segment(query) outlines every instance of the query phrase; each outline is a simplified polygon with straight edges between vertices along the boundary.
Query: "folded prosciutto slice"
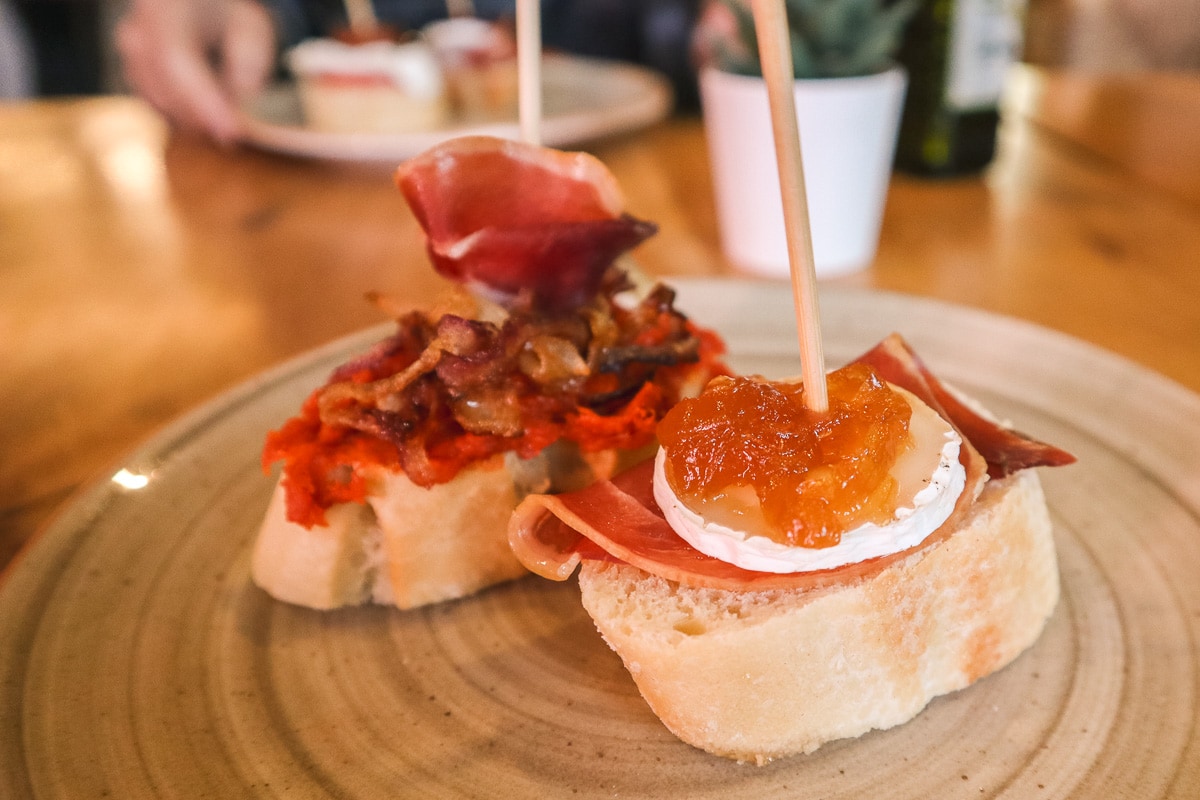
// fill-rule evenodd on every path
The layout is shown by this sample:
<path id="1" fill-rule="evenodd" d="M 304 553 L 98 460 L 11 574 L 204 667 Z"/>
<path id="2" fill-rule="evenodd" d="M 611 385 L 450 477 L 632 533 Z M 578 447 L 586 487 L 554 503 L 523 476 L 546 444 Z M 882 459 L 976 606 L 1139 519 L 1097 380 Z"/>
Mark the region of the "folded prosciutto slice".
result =
<path id="1" fill-rule="evenodd" d="M 998 478 L 1025 467 L 1066 465 L 1076 460 L 1067 452 L 1024 436 L 991 421 L 970 409 L 931 374 L 901 337 L 894 334 L 855 361 L 872 365 L 884 379 L 913 393 L 950 422 L 965 439 L 959 455 L 966 470 L 966 485 L 949 520 L 913 549 L 828 570 L 777 574 L 746 570 L 698 552 L 672 530 L 653 499 L 653 461 L 647 460 L 610 481 L 599 482 L 579 491 L 555 496 L 531 495 L 516 509 L 509 528 L 510 546 L 528 569 L 548 579 L 567 580 L 581 560 L 622 561 L 664 578 L 692 587 L 738 590 L 815 588 L 875 574 L 892 562 L 949 536 L 966 514 L 989 476 Z"/>
<path id="2" fill-rule="evenodd" d="M 1023 469 L 1041 466 L 1062 466 L 1076 461 L 1071 454 L 996 423 L 972 409 L 958 396 L 945 387 L 921 361 L 908 344 L 898 334 L 893 334 L 855 361 L 871 365 L 883 379 L 912 391 L 954 425 L 959 432 L 986 459 L 988 476 L 998 479 Z M 925 388 L 923 393 L 914 391 L 910 385 L 919 383 Z"/>
<path id="3" fill-rule="evenodd" d="M 427 235 L 427 248 L 433 265 L 442 275 L 466 284 L 507 305 L 524 304 L 548 312 L 575 309 L 598 291 L 604 272 L 617 257 L 655 233 L 656 226 L 623 213 L 623 197 L 614 177 L 600 161 L 585 153 L 568 153 L 491 137 L 474 136 L 453 139 L 400 166 L 395 180 Z"/>

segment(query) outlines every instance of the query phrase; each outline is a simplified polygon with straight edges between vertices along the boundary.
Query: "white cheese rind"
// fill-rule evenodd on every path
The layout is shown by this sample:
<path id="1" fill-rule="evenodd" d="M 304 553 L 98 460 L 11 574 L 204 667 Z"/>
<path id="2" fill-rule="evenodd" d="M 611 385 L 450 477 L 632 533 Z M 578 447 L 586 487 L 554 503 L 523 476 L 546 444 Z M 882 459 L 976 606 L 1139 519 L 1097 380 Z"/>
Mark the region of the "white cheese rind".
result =
<path id="1" fill-rule="evenodd" d="M 788 573 L 829 569 L 899 552 L 920 544 L 949 517 L 965 485 L 965 471 L 958 459 L 961 439 L 956 431 L 923 403 L 904 394 L 914 408 L 910 429 L 915 445 L 899 459 L 893 473 L 899 484 L 898 498 L 910 497 L 912 502 L 903 502 L 896 508 L 894 520 L 884 524 L 866 523 L 842 534 L 840 544 L 824 548 L 794 547 L 708 521 L 682 503 L 672 490 L 665 476 L 665 452 L 661 447 L 656 458 L 654 477 L 654 496 L 668 522 L 678 535 L 702 553 L 746 569 L 763 572 Z M 930 464 L 936 451 L 936 465 L 931 472 L 924 470 L 914 479 L 899 475 L 927 458 Z"/>

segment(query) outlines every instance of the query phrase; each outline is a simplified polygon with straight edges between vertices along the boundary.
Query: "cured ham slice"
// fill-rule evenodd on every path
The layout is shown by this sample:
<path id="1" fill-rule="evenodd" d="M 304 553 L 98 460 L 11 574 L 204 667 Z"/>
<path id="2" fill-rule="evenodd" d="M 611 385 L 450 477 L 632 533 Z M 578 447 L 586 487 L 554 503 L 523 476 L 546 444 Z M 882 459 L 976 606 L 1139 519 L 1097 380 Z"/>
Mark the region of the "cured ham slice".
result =
<path id="1" fill-rule="evenodd" d="M 567 580 L 582 560 L 621 561 L 685 586 L 731 590 L 802 589 L 818 588 L 876 574 L 895 561 L 950 536 L 970 509 L 989 474 L 1022 462 L 1028 466 L 1064 464 L 1074 460 L 1068 453 L 1005 430 L 967 408 L 937 381 L 900 337 L 893 335 L 859 359 L 877 368 L 885 379 L 915 394 L 957 427 L 956 415 L 962 418 L 965 437 L 960 457 L 966 469 L 966 485 L 950 518 L 921 544 L 906 551 L 829 570 L 780 574 L 749 571 L 699 552 L 678 536 L 666 521 L 653 498 L 653 461 L 646 461 L 612 479 L 575 492 L 555 496 L 531 495 L 520 504 L 509 525 L 510 546 L 528 569 L 551 580 Z M 981 431 L 991 450 L 1003 460 L 994 465 L 979 453 L 968 430 Z M 943 407 L 943 395 L 948 399 L 954 415 Z"/>
<path id="2" fill-rule="evenodd" d="M 1062 466 L 1075 462 L 1075 457 L 1065 451 L 998 424 L 972 409 L 939 381 L 899 335 L 893 333 L 874 348 L 858 358 L 856 362 L 870 364 L 885 380 L 911 390 L 954 425 L 987 461 L 989 478 L 998 479 L 1023 469 L 1041 466 Z M 915 384 L 924 387 L 923 394 L 912 389 Z"/>
<path id="3" fill-rule="evenodd" d="M 400 166 L 395 180 L 427 236 L 427 249 L 435 269 L 445 276 L 469 285 L 508 305 L 525 301 L 544 311 L 567 310 L 576 308 L 597 293 L 604 273 L 617 257 L 657 232 L 656 226 L 623 213 L 623 198 L 614 177 L 600 161 L 585 153 L 568 153 L 496 138 L 475 136 L 453 139 Z"/>
<path id="4" fill-rule="evenodd" d="M 562 581 L 568 579 L 582 560 L 623 562 L 686 586 L 733 590 L 801 589 L 817 588 L 876 574 L 892 562 L 907 555 L 906 551 L 829 570 L 789 573 L 771 573 L 746 570 L 697 551 L 674 532 L 652 498 L 653 460 L 645 461 L 609 481 L 601 481 L 579 491 L 557 495 L 530 495 L 517 507 L 509 527 L 509 545 L 527 569 L 546 578 Z M 968 476 L 968 484 L 951 519 L 925 542 L 941 539 L 970 504 L 982 483 L 982 468 Z"/>

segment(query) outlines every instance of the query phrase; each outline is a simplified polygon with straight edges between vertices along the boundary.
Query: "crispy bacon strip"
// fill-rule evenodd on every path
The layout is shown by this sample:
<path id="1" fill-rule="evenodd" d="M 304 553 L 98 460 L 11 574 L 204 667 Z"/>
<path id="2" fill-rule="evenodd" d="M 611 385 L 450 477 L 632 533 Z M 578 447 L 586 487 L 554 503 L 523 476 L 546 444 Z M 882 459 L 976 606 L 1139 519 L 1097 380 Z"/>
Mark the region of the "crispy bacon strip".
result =
<path id="1" fill-rule="evenodd" d="M 629 287 L 615 269 L 593 301 L 571 314 L 550 315 L 513 311 L 496 323 L 450 314 L 411 312 L 398 319 L 396 333 L 363 356 L 336 370 L 330 381 L 312 394 L 299 415 L 268 435 L 263 454 L 264 469 L 277 460 L 283 461 L 283 483 L 288 494 L 288 519 L 309 526 L 324 523 L 324 510 L 335 503 L 363 501 L 367 488 L 361 474 L 368 465 L 402 472 L 422 487 L 448 481 L 472 463 L 509 450 L 528 459 L 559 439 L 572 442 L 584 453 L 639 448 L 652 440 L 657 420 L 684 395 L 727 369 L 719 359 L 724 347 L 715 334 L 696 327 L 674 308 L 674 292 L 660 284 L 632 307 L 616 299 Z"/>
<path id="2" fill-rule="evenodd" d="M 893 561 L 949 537 L 967 515 L 993 466 L 973 447 L 974 441 L 968 433 L 959 454 L 967 474 L 965 487 L 950 518 L 921 544 L 900 553 L 827 570 L 785 574 L 749 571 L 698 552 L 672 530 L 652 497 L 653 462 L 648 460 L 607 482 L 600 482 L 582 490 L 554 496 L 530 495 L 519 505 L 509 525 L 509 542 L 517 557 L 534 573 L 553 580 L 567 580 L 582 560 L 622 562 L 683 585 L 719 589 L 746 590 L 817 588 L 878 573 Z M 914 356 L 902 338 L 893 335 L 859 359 L 878 368 L 887 380 L 914 393 L 956 426 L 960 423 L 944 410 L 941 395 L 949 395 L 957 414 L 960 405 Z M 1052 447 L 1038 465 L 1055 465 L 1073 457 Z M 1023 452 L 1043 452 L 1015 433 L 1018 443 L 1013 446 Z M 965 424 L 972 429 L 982 424 L 999 427 L 971 412 Z M 1004 439 L 997 434 L 988 434 L 988 441 Z M 1017 462 L 1008 457 L 1003 463 L 1009 465 Z"/>
<path id="3" fill-rule="evenodd" d="M 597 292 L 605 272 L 617 257 L 655 233 L 657 226 L 622 213 L 623 199 L 614 177 L 600 161 L 585 153 L 568 153 L 495 138 L 478 136 L 453 139 L 404 164 L 396 172 L 396 181 L 427 236 L 427 249 L 435 269 L 445 276 L 483 290 L 507 305 L 526 302 L 543 311 L 562 311 L 578 307 Z"/>

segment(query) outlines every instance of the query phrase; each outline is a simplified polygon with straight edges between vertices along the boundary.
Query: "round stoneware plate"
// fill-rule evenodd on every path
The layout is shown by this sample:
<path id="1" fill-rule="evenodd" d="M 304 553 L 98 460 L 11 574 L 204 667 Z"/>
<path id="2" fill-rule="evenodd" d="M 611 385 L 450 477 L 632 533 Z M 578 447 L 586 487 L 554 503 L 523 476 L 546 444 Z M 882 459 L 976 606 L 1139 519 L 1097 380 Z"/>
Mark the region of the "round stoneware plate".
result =
<path id="1" fill-rule="evenodd" d="M 565 147 L 644 127 L 664 118 L 672 110 L 673 96 L 667 80 L 652 70 L 623 62 L 550 54 L 543 59 L 542 74 L 543 98 L 542 141 L 549 147 Z M 337 160 L 372 161 L 399 161 L 415 156 L 447 138 L 478 133 L 515 139 L 518 135 L 517 121 L 474 124 L 452 124 L 433 130 L 399 134 L 321 132 L 305 126 L 296 87 L 291 82 L 272 85 L 246 110 L 246 143 L 267 150 L 298 156 Z"/>
<path id="2" fill-rule="evenodd" d="M 576 587 L 529 577 L 460 601 L 406 613 L 375 606 L 322 613 L 275 602 L 248 581 L 248 554 L 273 484 L 259 469 L 259 443 L 335 365 L 387 332 L 376 328 L 284 365 L 182 420 L 126 460 L 115 479 L 86 492 L 22 555 L 0 585 L 0 794 L 4 798 L 380 798 L 384 797 L 959 798 L 1194 798 L 1200 796 L 1200 736 L 1196 727 L 1200 615 L 1200 398 L 1151 372 L 1076 341 L 1020 322 L 903 296 L 827 289 L 821 299 L 829 364 L 850 359 L 895 329 L 903 333 L 936 371 L 1030 433 L 1074 451 L 1078 464 L 1042 472 L 1058 545 L 1064 595 L 1040 640 L 1009 667 L 958 693 L 937 699 L 912 722 L 758 767 L 710 756 L 676 740 L 645 707 L 629 677 L 580 608 Z M 735 282 L 681 283 L 680 307 L 727 336 L 735 369 L 781 376 L 798 372 L 790 292 L 782 285 Z"/>

